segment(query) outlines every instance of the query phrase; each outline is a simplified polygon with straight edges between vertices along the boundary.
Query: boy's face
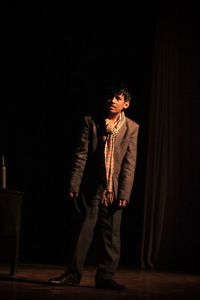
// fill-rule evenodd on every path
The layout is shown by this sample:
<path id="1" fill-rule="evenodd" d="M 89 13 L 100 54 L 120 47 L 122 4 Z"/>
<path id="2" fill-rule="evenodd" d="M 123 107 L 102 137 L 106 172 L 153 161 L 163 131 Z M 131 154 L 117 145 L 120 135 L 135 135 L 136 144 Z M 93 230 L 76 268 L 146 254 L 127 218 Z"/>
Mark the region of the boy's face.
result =
<path id="1" fill-rule="evenodd" d="M 118 95 L 114 95 L 114 96 L 107 100 L 107 109 L 108 113 L 115 114 L 117 114 L 121 113 L 124 109 L 128 108 L 129 104 L 129 102 L 125 101 L 124 96 L 123 94 L 116 94 Z"/>

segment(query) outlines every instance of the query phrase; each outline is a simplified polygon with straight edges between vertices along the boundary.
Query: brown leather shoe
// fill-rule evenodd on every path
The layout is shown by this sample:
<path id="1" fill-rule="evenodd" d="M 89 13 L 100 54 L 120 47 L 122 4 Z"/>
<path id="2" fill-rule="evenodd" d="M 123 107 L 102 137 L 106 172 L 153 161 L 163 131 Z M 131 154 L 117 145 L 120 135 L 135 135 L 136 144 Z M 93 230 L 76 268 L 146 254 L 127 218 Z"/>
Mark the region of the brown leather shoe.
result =
<path id="1" fill-rule="evenodd" d="M 49 283 L 50 285 L 59 286 L 68 286 L 79 285 L 80 283 L 80 275 L 79 275 L 75 273 L 67 272 L 57 277 L 49 279 Z"/>

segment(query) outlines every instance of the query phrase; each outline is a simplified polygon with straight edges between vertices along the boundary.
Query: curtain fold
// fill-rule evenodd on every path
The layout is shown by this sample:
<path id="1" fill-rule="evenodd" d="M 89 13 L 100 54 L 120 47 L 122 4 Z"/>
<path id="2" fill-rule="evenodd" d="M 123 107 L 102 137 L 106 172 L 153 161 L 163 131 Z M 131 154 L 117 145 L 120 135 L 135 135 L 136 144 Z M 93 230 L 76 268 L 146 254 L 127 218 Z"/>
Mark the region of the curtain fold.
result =
<path id="1" fill-rule="evenodd" d="M 148 148 L 146 176 L 145 195 L 143 232 L 141 251 L 141 268 L 168 268 L 172 263 L 170 254 L 173 249 L 173 238 L 174 240 L 173 230 L 176 220 L 176 208 L 178 207 L 179 191 L 179 150 L 179 136 L 180 122 L 178 106 L 178 97 L 177 90 L 178 84 L 177 63 L 178 41 L 177 36 L 175 18 L 162 15 L 158 23 L 156 34 L 155 43 L 153 67 L 152 92 L 151 99 L 149 127 Z"/>

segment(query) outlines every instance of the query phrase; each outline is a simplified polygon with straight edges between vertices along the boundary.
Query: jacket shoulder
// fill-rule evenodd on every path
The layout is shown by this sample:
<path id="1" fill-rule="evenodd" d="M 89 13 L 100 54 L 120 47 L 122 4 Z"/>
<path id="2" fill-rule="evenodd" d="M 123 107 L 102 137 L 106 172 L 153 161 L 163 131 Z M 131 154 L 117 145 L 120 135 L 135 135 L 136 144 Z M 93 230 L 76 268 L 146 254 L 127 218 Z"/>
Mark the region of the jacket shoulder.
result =
<path id="1" fill-rule="evenodd" d="M 133 129 L 138 129 L 139 128 L 139 124 L 133 120 L 127 117 L 126 118 L 126 119 L 128 127 L 132 128 Z"/>
<path id="2" fill-rule="evenodd" d="M 89 127 L 87 126 L 91 127 L 89 126 L 93 123 L 93 119 L 91 115 L 85 115 L 81 116 L 81 117 L 78 122 L 80 128 L 81 127 L 85 127 L 83 126 Z"/>
<path id="3" fill-rule="evenodd" d="M 94 119 L 92 115 L 86 115 L 84 116 L 83 117 L 84 121 L 88 124 L 94 121 Z"/>

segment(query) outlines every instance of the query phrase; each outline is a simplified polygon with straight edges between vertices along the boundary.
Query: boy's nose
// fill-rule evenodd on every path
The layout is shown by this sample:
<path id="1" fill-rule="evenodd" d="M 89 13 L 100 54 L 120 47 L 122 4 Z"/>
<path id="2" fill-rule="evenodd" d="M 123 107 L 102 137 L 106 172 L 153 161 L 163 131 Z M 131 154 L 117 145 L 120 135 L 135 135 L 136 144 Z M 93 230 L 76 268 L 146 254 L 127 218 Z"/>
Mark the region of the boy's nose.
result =
<path id="1" fill-rule="evenodd" d="M 113 97 L 111 102 L 115 103 L 116 102 L 116 98 L 114 97 Z"/>

